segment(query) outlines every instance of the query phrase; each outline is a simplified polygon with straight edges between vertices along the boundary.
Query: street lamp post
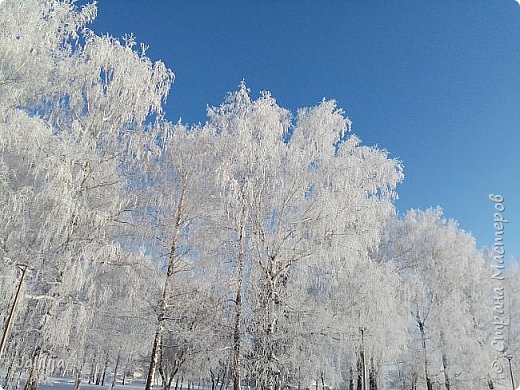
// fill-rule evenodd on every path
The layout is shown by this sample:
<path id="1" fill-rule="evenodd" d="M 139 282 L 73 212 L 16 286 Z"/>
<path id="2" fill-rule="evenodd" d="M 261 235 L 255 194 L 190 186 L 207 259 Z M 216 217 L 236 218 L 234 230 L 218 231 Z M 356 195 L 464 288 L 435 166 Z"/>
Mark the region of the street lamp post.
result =
<path id="1" fill-rule="evenodd" d="M 18 284 L 14 301 L 10 311 L 4 331 L 0 343 L 0 359 L 2 358 L 5 347 L 7 343 L 9 332 L 13 322 L 14 322 L 14 316 L 17 304 L 19 300 L 21 289 L 25 276 L 27 269 L 27 265 L 17 265 L 21 271 L 21 275 L 20 280 Z"/>
<path id="2" fill-rule="evenodd" d="M 368 390 L 367 387 L 367 378 L 366 361 L 364 343 L 364 337 L 366 329 L 365 327 L 360 327 L 359 329 L 361 333 L 361 341 L 362 347 L 361 351 L 362 369 L 362 374 L 363 372 L 362 379 L 363 379 L 362 384 L 362 389 L 364 390 Z"/>
<path id="3" fill-rule="evenodd" d="M 513 376 L 511 360 L 513 359 L 513 356 L 509 355 L 507 356 L 505 356 L 508 361 L 509 365 L 510 375 L 512 387 L 513 390 L 515 390 L 514 378 Z"/>

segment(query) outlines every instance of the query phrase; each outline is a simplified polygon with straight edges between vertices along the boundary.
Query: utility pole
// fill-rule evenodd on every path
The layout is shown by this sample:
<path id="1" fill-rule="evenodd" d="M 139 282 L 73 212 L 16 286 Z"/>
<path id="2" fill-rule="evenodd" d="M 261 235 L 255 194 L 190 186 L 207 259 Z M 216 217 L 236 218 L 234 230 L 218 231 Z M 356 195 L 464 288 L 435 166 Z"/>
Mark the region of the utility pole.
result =
<path id="1" fill-rule="evenodd" d="M 7 343 L 9 332 L 13 322 L 14 322 L 14 316 L 17 304 L 19 300 L 22 285 L 26 274 L 27 266 L 25 265 L 17 265 L 21 271 L 21 277 L 19 282 L 17 288 L 14 301 L 10 311 L 4 331 L 0 343 L 0 359 L 2 358 L 5 347 Z"/>
<path id="2" fill-rule="evenodd" d="M 515 390 L 514 378 L 513 376 L 511 360 L 513 359 L 513 356 L 509 355 L 507 356 L 505 356 L 508 361 L 509 365 L 510 375 L 512 387 L 513 390 Z"/>

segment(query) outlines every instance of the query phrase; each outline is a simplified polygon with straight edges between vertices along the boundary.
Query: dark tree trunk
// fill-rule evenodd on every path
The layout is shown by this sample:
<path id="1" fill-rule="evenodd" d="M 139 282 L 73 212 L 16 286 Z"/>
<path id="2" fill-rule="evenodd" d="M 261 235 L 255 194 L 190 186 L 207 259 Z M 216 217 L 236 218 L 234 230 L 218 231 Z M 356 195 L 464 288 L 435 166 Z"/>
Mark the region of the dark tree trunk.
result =
<path id="1" fill-rule="evenodd" d="M 356 390 L 363 390 L 363 382 L 362 384 L 363 378 L 362 367 L 361 358 L 359 354 L 358 356 L 356 365 L 357 371 L 357 383 Z"/>
<path id="2" fill-rule="evenodd" d="M 175 221 L 172 227 L 172 231 L 175 232 L 170 249 L 168 263 L 168 267 L 159 305 L 158 321 L 152 349 L 145 388 L 145 390 L 152 390 L 158 360 L 161 353 L 162 339 L 162 334 L 164 326 L 165 314 L 168 307 L 169 299 L 168 299 L 174 273 L 177 248 L 177 240 L 180 230 L 181 221 L 183 213 L 185 198 L 184 200 L 186 188 L 183 186 L 175 213 Z"/>
<path id="3" fill-rule="evenodd" d="M 376 390 L 378 389 L 377 384 L 377 373 L 374 364 L 373 358 L 370 359 L 371 364 L 369 374 L 369 390 Z"/>
<path id="4" fill-rule="evenodd" d="M 101 386 L 103 386 L 105 385 L 105 381 L 107 369 L 108 367 L 109 361 L 108 356 L 105 362 L 104 368 L 101 379 Z"/>
<path id="5" fill-rule="evenodd" d="M 148 371 L 147 380 L 145 386 L 145 390 L 151 390 L 154 384 L 155 374 L 160 354 L 160 349 L 163 326 L 165 306 L 165 303 L 161 303 L 161 313 L 158 315 L 156 332 L 154 338 Z M 166 295 L 168 282 L 168 275 L 167 280 L 164 287 L 163 292 L 163 300 L 166 299 Z"/>
<path id="6" fill-rule="evenodd" d="M 7 389 L 9 381 L 10 376 L 11 378 L 13 368 L 14 366 L 15 359 L 14 356 L 11 360 L 5 375 L 4 382 L 2 387 L 5 389 Z"/>
<path id="7" fill-rule="evenodd" d="M 235 302 L 235 315 L 234 332 L 233 336 L 234 340 L 233 349 L 233 390 L 240 390 L 241 384 L 241 331 L 242 299 L 242 290 L 244 266 L 245 251 L 244 246 L 245 234 L 244 223 L 245 225 L 244 216 L 244 211 L 242 211 L 240 224 L 239 243 L 238 266 L 238 273 L 237 288 Z"/>
<path id="8" fill-rule="evenodd" d="M 169 390 L 171 389 L 171 385 L 173 380 L 173 376 L 172 376 L 167 380 L 163 380 L 163 385 L 162 383 L 163 390 Z"/>
<path id="9" fill-rule="evenodd" d="M 27 390 L 36 390 L 38 383 L 38 374 L 39 376 L 38 369 L 39 369 L 38 364 L 41 349 L 42 348 L 38 345 L 35 349 L 32 356 L 32 363 L 29 375 L 24 389 Z"/>
<path id="10" fill-rule="evenodd" d="M 424 362 L 424 367 L 425 379 L 427 387 L 427 390 L 433 390 L 433 385 L 429 374 L 428 367 L 427 351 L 426 346 L 426 339 L 424 326 L 424 322 L 420 320 L 417 320 L 421 336 L 422 345 Z"/>
<path id="11" fill-rule="evenodd" d="M 120 361 L 120 351 L 119 349 L 118 354 L 116 360 L 116 362 L 114 370 L 113 378 L 111 386 L 111 388 L 112 390 L 115 386 L 117 379 L 118 370 Z"/>
<path id="12" fill-rule="evenodd" d="M 79 390 L 81 383 L 81 368 L 75 368 L 74 371 L 75 382 L 74 383 L 74 390 Z"/>
<path id="13" fill-rule="evenodd" d="M 418 374 L 414 371 L 412 375 L 412 381 L 411 379 L 412 385 L 412 386 L 411 390 L 417 390 L 417 384 L 418 378 Z"/>
<path id="14" fill-rule="evenodd" d="M 442 358 L 443 370 L 445 382 L 445 386 L 446 390 L 450 390 L 450 382 L 448 372 L 448 368 L 447 357 L 445 353 L 443 351 Z"/>
<path id="15" fill-rule="evenodd" d="M 96 355 L 94 355 L 92 362 L 89 376 L 89 380 L 88 384 L 92 384 L 94 380 L 95 372 L 95 365 Z"/>

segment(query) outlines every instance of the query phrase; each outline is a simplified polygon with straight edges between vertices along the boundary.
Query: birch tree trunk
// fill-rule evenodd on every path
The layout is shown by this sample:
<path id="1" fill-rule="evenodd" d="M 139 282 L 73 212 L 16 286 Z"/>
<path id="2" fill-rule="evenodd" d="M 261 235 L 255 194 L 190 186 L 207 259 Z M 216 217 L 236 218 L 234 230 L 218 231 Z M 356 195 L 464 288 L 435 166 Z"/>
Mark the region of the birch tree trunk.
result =
<path id="1" fill-rule="evenodd" d="M 424 322 L 420 320 L 418 320 L 418 324 L 421 336 L 422 347 L 423 351 L 424 367 L 425 379 L 427 387 L 427 390 L 433 390 L 433 386 L 431 380 L 428 369 L 428 360 L 427 358 L 426 339 L 424 327 Z"/>
<path id="2" fill-rule="evenodd" d="M 118 353 L 114 370 L 113 378 L 111 386 L 111 388 L 112 390 L 115 386 L 117 379 L 118 369 L 119 367 L 121 350 L 119 350 Z"/>
<path id="3" fill-rule="evenodd" d="M 235 316 L 234 333 L 233 356 L 233 390 L 240 390 L 241 386 L 241 376 L 240 372 L 241 360 L 241 338 L 242 304 L 242 290 L 244 266 L 245 250 L 244 246 L 245 234 L 245 229 L 244 212 L 242 213 L 240 225 L 239 244 L 237 289 L 235 303 Z"/>
<path id="4" fill-rule="evenodd" d="M 448 371 L 447 372 L 448 368 L 447 357 L 445 352 L 443 352 L 442 355 L 443 373 L 444 373 L 445 385 L 446 390 L 450 390 L 450 383 Z"/>
<path id="5" fill-rule="evenodd" d="M 176 209 L 173 231 L 173 241 L 170 249 L 167 273 L 159 305 L 159 312 L 157 320 L 157 327 L 154 339 L 145 390 L 151 390 L 153 386 L 157 365 L 161 351 L 162 339 L 162 335 L 164 328 L 164 324 L 166 311 L 169 305 L 168 295 L 171 287 L 173 276 L 175 272 L 175 266 L 177 246 L 177 238 L 180 233 L 180 227 L 184 206 L 184 198 L 186 191 L 186 187 L 183 186 Z"/>
<path id="6" fill-rule="evenodd" d="M 76 367 L 74 371 L 74 377 L 75 381 L 74 382 L 74 390 L 79 390 L 81 382 L 81 368 Z"/>

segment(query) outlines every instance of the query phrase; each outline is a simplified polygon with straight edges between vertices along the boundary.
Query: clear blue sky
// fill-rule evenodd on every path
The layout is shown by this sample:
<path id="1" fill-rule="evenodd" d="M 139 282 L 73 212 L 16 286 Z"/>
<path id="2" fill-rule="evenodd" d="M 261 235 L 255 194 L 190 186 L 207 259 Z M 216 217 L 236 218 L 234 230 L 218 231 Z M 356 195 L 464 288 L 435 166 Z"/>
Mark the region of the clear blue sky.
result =
<path id="1" fill-rule="evenodd" d="M 99 0 L 99 17 L 91 27 L 98 33 L 109 33 L 117 37 L 131 32 L 150 47 L 148 54 L 152 59 L 164 61 L 177 75 L 166 106 L 166 118 L 190 123 L 205 122 L 206 105 L 219 105 L 227 92 L 235 89 L 243 78 L 256 96 L 260 90 L 270 90 L 281 105 L 295 112 L 296 108 L 316 104 L 323 98 L 335 98 L 353 122 L 353 130 L 367 144 L 381 146 L 404 163 L 406 179 L 399 187 L 400 200 L 396 203 L 401 214 L 410 208 L 424 208 L 441 205 L 447 217 L 458 220 L 462 228 L 475 234 L 479 247 L 492 245 L 494 234 L 492 222 L 493 204 L 488 199 L 488 193 L 502 194 L 505 198 L 506 216 L 510 221 L 506 229 L 506 252 L 520 258 L 520 5 L 513 0 L 481 0 L 429 1 L 415 0 L 375 1 L 367 0 L 345 1 L 276 0 L 196 1 Z"/>

